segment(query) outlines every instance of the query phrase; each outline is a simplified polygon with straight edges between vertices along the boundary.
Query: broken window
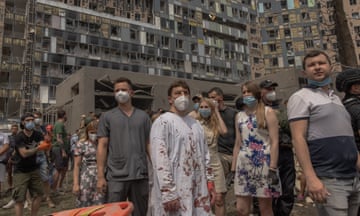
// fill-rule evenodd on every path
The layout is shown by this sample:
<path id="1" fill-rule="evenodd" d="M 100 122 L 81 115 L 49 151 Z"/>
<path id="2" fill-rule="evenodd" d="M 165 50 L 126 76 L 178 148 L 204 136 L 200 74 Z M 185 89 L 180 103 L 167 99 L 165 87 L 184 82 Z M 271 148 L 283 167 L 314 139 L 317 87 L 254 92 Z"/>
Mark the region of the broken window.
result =
<path id="1" fill-rule="evenodd" d="M 272 66 L 278 66 L 278 59 L 279 58 L 275 57 L 271 59 L 271 62 Z"/>
<path id="2" fill-rule="evenodd" d="M 304 26 L 303 28 L 304 34 L 305 36 L 309 36 L 313 34 L 312 33 L 311 26 Z"/>
<path id="3" fill-rule="evenodd" d="M 310 18 L 309 13 L 307 12 L 302 12 L 301 15 L 302 15 L 302 19 L 305 20 L 309 20 Z"/>
<path id="4" fill-rule="evenodd" d="M 288 23 L 289 21 L 289 15 L 288 14 L 284 14 L 283 16 L 282 14 L 283 22 L 284 23 Z"/>
<path id="5" fill-rule="evenodd" d="M 275 52 L 277 49 L 276 48 L 276 44 L 268 44 L 269 49 L 271 52 Z"/>
<path id="6" fill-rule="evenodd" d="M 278 31 L 276 30 L 268 30 L 267 33 L 269 37 L 273 38 L 278 36 Z"/>
<path id="7" fill-rule="evenodd" d="M 305 48 L 313 48 L 314 46 L 313 40 L 305 40 Z"/>
<path id="8" fill-rule="evenodd" d="M 281 3 L 281 9 L 287 9 L 287 0 L 281 0 L 280 5 Z"/>
<path id="9" fill-rule="evenodd" d="M 291 32 L 290 28 L 285 28 L 284 31 L 284 36 L 287 37 L 291 37 Z"/>
<path id="10" fill-rule="evenodd" d="M 264 4 L 264 8 L 268 10 L 272 9 L 271 8 L 271 3 L 269 2 L 265 2 Z"/>
<path id="11" fill-rule="evenodd" d="M 357 33 L 360 37 L 360 26 L 355 26 L 354 29 L 355 33 Z"/>
<path id="12" fill-rule="evenodd" d="M 183 49 L 183 40 L 177 39 L 176 40 L 176 48 L 179 49 Z"/>

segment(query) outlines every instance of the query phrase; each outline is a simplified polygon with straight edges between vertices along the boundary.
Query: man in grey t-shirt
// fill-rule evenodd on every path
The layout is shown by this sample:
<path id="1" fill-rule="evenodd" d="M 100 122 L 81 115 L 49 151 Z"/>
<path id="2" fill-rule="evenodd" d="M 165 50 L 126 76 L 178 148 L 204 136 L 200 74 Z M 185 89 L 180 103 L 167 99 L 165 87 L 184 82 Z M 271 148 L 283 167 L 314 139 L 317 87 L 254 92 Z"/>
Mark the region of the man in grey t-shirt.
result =
<path id="1" fill-rule="evenodd" d="M 99 192 L 107 193 L 107 202 L 117 202 L 129 200 L 134 204 L 133 216 L 141 216 L 146 215 L 148 204 L 148 180 L 147 159 L 146 154 L 148 150 L 151 121 L 148 115 L 143 111 L 132 106 L 131 98 L 134 94 L 132 84 L 130 80 L 122 77 L 116 80 L 114 84 L 114 93 L 118 106 L 108 111 L 101 116 L 97 133 L 98 137 L 97 159 L 98 177 L 97 188 Z"/>

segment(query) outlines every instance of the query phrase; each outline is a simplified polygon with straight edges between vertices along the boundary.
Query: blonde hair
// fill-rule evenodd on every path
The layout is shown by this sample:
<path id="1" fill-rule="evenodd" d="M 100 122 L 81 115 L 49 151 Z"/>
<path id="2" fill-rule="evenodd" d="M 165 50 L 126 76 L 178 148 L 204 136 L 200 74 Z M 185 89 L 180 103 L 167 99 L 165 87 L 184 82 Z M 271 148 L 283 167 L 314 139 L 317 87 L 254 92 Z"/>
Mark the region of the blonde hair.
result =
<path id="1" fill-rule="evenodd" d="M 262 101 L 261 96 L 261 90 L 260 86 L 256 83 L 252 81 L 246 81 L 242 86 L 242 90 L 245 86 L 248 89 L 257 100 L 256 117 L 257 124 L 259 129 L 264 129 L 268 126 L 266 124 L 265 113 L 265 105 Z"/>
<path id="2" fill-rule="evenodd" d="M 86 127 L 85 130 L 80 138 L 83 141 L 85 141 L 89 139 L 88 134 L 88 132 L 93 130 L 97 131 L 98 125 L 98 121 L 96 120 L 91 121 Z"/>
<path id="3" fill-rule="evenodd" d="M 219 121 L 215 113 L 215 107 L 214 103 L 211 99 L 207 98 L 202 98 L 200 101 L 200 105 L 204 102 L 209 106 L 211 110 L 211 114 L 209 118 L 208 119 L 204 119 L 200 114 L 196 116 L 198 120 L 203 120 L 207 122 L 209 127 L 214 133 L 215 136 L 217 136 L 219 135 L 219 131 L 218 124 L 219 126 Z"/>

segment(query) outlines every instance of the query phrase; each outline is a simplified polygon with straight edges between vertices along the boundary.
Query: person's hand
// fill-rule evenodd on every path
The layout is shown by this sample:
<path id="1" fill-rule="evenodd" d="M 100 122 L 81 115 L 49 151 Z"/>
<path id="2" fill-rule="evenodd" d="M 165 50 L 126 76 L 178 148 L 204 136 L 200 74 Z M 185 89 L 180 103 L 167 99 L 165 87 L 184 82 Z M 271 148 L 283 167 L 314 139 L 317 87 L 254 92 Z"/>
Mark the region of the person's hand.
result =
<path id="1" fill-rule="evenodd" d="M 39 151 L 45 151 L 51 148 L 51 144 L 45 141 L 41 141 L 37 148 L 38 148 Z"/>
<path id="2" fill-rule="evenodd" d="M 179 210 L 181 206 L 180 204 L 180 200 L 179 199 L 175 199 L 177 200 L 174 200 L 167 202 L 163 204 L 164 208 L 165 211 L 168 212 L 175 212 Z"/>
<path id="3" fill-rule="evenodd" d="M 227 188 L 229 188 L 232 186 L 230 185 L 234 183 L 235 171 L 230 171 L 226 176 L 226 184 Z"/>
<path id="4" fill-rule="evenodd" d="M 65 158 L 67 157 L 67 155 L 65 151 L 66 150 L 62 150 L 62 157 Z"/>
<path id="5" fill-rule="evenodd" d="M 72 191 L 74 195 L 78 196 L 80 193 L 80 188 L 78 184 L 74 184 L 73 186 L 73 190 Z"/>
<path id="6" fill-rule="evenodd" d="M 98 177 L 97 184 L 97 192 L 101 194 L 105 194 L 107 189 L 107 183 L 104 177 Z"/>
<path id="7" fill-rule="evenodd" d="M 210 198 L 210 204 L 213 206 L 215 203 L 215 198 L 216 194 L 214 182 L 212 181 L 208 181 L 207 184 L 207 186 Z"/>
<path id="8" fill-rule="evenodd" d="M 279 179 L 277 175 L 277 171 L 273 169 L 269 169 L 269 172 L 267 177 L 268 179 L 269 184 L 272 185 L 277 185 L 279 183 Z"/>
<path id="9" fill-rule="evenodd" d="M 308 193 L 311 198 L 316 202 L 321 203 L 326 203 L 326 200 L 327 198 L 330 194 L 324 185 L 319 178 L 315 177 L 314 178 L 308 179 L 306 179 Z"/>

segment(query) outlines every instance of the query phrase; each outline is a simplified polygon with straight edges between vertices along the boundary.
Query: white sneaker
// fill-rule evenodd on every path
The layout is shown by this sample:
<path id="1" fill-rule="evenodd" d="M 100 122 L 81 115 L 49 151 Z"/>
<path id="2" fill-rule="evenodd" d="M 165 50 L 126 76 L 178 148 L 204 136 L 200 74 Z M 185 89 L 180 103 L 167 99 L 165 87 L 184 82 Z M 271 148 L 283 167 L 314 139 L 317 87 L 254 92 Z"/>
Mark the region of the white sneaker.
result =
<path id="1" fill-rule="evenodd" d="M 25 201 L 24 206 L 25 209 L 29 207 L 29 205 L 28 201 Z"/>
<path id="2" fill-rule="evenodd" d="M 10 209 L 10 208 L 14 207 L 15 203 L 15 202 L 12 198 L 7 204 L 2 207 L 2 208 L 6 209 Z"/>

